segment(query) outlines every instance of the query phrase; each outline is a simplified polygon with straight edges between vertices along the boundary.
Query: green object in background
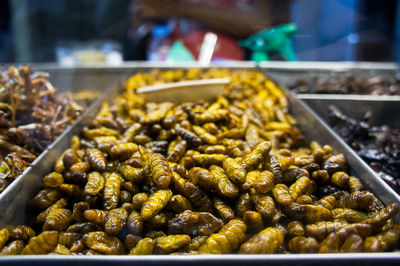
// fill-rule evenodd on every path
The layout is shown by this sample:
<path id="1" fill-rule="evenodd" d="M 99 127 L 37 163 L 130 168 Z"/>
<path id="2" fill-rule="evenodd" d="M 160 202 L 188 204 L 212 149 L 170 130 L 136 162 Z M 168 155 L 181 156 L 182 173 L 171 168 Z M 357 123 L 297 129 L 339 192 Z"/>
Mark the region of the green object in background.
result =
<path id="1" fill-rule="evenodd" d="M 166 61 L 171 62 L 180 62 L 195 61 L 195 59 L 191 53 L 184 45 L 181 41 L 176 41 L 171 47 L 169 51 L 167 56 Z"/>
<path id="2" fill-rule="evenodd" d="M 251 60 L 258 62 L 263 61 L 269 61 L 268 52 L 276 52 L 282 56 L 288 61 L 297 61 L 291 42 L 290 37 L 297 29 L 295 24 L 289 23 L 291 24 L 287 24 L 274 27 L 253 35 L 245 40 L 239 42 L 239 46 L 245 47 L 252 50 L 252 55 Z"/>

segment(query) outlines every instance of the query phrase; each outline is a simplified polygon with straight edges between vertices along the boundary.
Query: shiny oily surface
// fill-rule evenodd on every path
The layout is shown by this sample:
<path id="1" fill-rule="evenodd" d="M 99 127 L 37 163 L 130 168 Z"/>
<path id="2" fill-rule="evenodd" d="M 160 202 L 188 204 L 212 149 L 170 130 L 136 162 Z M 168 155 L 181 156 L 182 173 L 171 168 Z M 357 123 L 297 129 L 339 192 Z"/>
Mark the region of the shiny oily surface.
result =
<path id="1" fill-rule="evenodd" d="M 151 254 L 270 253 L 383 251 L 388 250 L 398 242 L 400 228 L 390 220 L 398 211 L 399 207 L 396 203 L 384 207 L 373 194 L 365 190 L 359 180 L 346 174 L 346 163 L 343 155 L 334 153 L 331 147 L 313 142 L 308 147 L 288 110 L 288 103 L 283 93 L 263 75 L 257 72 L 213 70 L 203 73 L 197 70 L 136 74 L 128 81 L 126 92 L 117 98 L 112 106 L 105 104 L 91 125 L 83 131 L 78 143 L 64 152 L 57 162 L 54 171 L 62 175 L 62 183 L 58 174 L 49 173 L 43 188 L 33 200 L 39 214 L 30 225 L 36 232 L 35 236 L 25 237 L 21 246 L 14 254 L 120 254 L 143 255 Z M 222 77 L 231 75 L 232 82 L 215 102 L 184 103 L 180 105 L 148 103 L 133 91 L 138 87 L 157 82 L 204 77 Z M 0 231 L 4 254 L 17 239 L 8 228 Z M 294 221 L 305 229 L 290 233 L 288 224 Z M 225 146 L 217 153 L 206 153 L 214 145 Z M 168 157 L 176 161 L 168 163 Z M 349 244 L 348 237 L 355 242 Z M 26 227 L 25 232 L 32 232 Z"/>

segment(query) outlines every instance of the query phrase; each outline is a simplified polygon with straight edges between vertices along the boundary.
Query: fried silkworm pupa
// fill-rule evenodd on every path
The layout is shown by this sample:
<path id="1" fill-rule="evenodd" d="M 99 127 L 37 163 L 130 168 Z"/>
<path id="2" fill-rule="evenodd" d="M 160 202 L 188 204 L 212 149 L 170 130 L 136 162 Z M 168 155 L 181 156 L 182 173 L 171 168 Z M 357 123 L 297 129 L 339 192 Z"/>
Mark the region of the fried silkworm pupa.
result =
<path id="1" fill-rule="evenodd" d="M 129 216 L 127 221 L 127 225 L 131 233 L 138 234 L 142 232 L 144 227 L 144 222 L 139 212 L 133 211 L 129 214 Z"/>
<path id="2" fill-rule="evenodd" d="M 239 247 L 239 246 L 245 239 L 245 233 L 247 229 L 246 224 L 242 220 L 238 219 L 233 219 L 223 226 L 219 232 L 211 235 L 206 241 L 199 249 L 199 252 L 202 254 L 206 253 L 219 254 L 224 254 L 229 253 Z"/>
<path id="3" fill-rule="evenodd" d="M 153 239 L 149 238 L 144 238 L 140 240 L 135 247 L 130 250 L 129 255 L 150 255 L 153 253 L 154 245 L 155 247 L 155 242 Z"/>
<path id="4" fill-rule="evenodd" d="M 345 208 L 336 208 L 332 210 L 332 212 L 334 216 L 333 218 L 336 219 L 342 219 L 350 223 L 356 223 L 368 218 L 368 216 L 366 213 L 359 211 L 351 209 Z"/>
<path id="5" fill-rule="evenodd" d="M 379 211 L 375 216 L 362 220 L 361 223 L 370 224 L 375 230 L 379 230 L 386 222 L 397 214 L 399 210 L 399 204 L 395 203 L 392 203 Z"/>
<path id="6" fill-rule="evenodd" d="M 138 235 L 132 234 L 127 234 L 125 237 L 124 243 L 126 248 L 129 250 L 130 250 L 137 245 L 138 242 L 143 238 Z"/>
<path id="7" fill-rule="evenodd" d="M 228 204 L 222 200 L 216 197 L 214 197 L 213 201 L 214 207 L 217 211 L 220 216 L 224 221 L 228 221 L 234 218 L 235 216 L 234 212 Z"/>
<path id="8" fill-rule="evenodd" d="M 241 185 L 241 190 L 244 191 L 248 191 L 256 185 L 257 179 L 261 172 L 257 170 L 255 170 L 247 173 L 246 177 L 246 181 Z"/>
<path id="9" fill-rule="evenodd" d="M 278 203 L 284 206 L 289 206 L 292 202 L 293 200 L 288 188 L 287 187 L 286 185 L 282 184 L 277 184 L 273 187 L 272 192 L 272 194 L 277 203 Z"/>
<path id="10" fill-rule="evenodd" d="M 101 231 L 97 231 L 95 232 L 91 232 L 83 236 L 84 244 L 88 247 L 100 253 L 110 255 L 123 254 L 124 250 L 124 246 L 122 242 L 116 237 L 108 236 L 105 232 Z"/>
<path id="11" fill-rule="evenodd" d="M 122 230 L 126 223 L 126 221 L 128 217 L 128 212 L 123 208 L 118 208 L 110 210 L 105 220 L 104 227 L 104 231 L 110 236 L 116 235 Z"/>
<path id="12" fill-rule="evenodd" d="M 134 183 L 135 184 L 141 184 L 145 178 L 146 176 L 145 169 L 143 168 L 135 168 L 129 165 L 122 165 L 119 169 L 119 171 L 124 178 Z"/>
<path id="13" fill-rule="evenodd" d="M 194 212 L 187 210 L 182 213 L 176 215 L 173 219 L 169 220 L 168 225 L 168 232 L 171 234 L 188 234 L 193 236 L 202 235 L 209 235 L 217 231 L 222 227 L 223 223 L 221 219 L 217 218 L 209 212 Z"/>
<path id="14" fill-rule="evenodd" d="M 201 138 L 194 133 L 178 125 L 176 125 L 175 128 L 176 133 L 183 139 L 187 142 L 190 147 L 198 147 L 202 142 Z"/>
<path id="15" fill-rule="evenodd" d="M 321 221 L 314 224 L 308 224 L 305 229 L 307 235 L 315 238 L 321 241 L 322 240 L 326 238 L 330 233 L 339 231 L 341 229 L 349 225 L 347 222 L 341 221 L 332 221 L 334 222 L 328 221 Z"/>
<path id="16" fill-rule="evenodd" d="M 251 231 L 256 232 L 261 230 L 264 226 L 263 220 L 261 214 L 255 211 L 254 211 L 248 210 L 250 211 L 245 211 L 242 218 L 246 225 L 247 225 L 248 231 Z"/>
<path id="17" fill-rule="evenodd" d="M 369 252 L 379 252 L 384 251 L 391 247 L 393 245 L 397 243 L 400 238 L 400 229 L 399 225 L 396 224 L 390 229 L 379 234 L 378 235 L 366 238 L 363 247 L 364 251 Z"/>
<path id="18" fill-rule="evenodd" d="M 175 189 L 180 193 L 186 196 L 194 207 L 200 211 L 206 211 L 210 210 L 211 207 L 212 209 L 212 203 L 210 199 L 199 187 L 188 181 L 184 179 L 178 174 L 176 172 L 172 172 L 172 177 L 174 184 Z"/>
<path id="19" fill-rule="evenodd" d="M 337 201 L 336 206 L 336 207 L 341 208 L 348 208 L 362 211 L 363 210 L 369 210 L 372 203 L 374 199 L 374 195 L 371 192 L 367 191 L 356 191 L 352 193 L 344 196 L 339 200 Z"/>
<path id="20" fill-rule="evenodd" d="M 327 195 L 329 196 L 325 196 L 315 203 L 322 206 L 330 210 L 333 210 L 335 208 L 336 202 L 336 198 L 332 195 Z"/>
<path id="21" fill-rule="evenodd" d="M 341 188 L 345 188 L 348 186 L 349 180 L 350 178 L 348 174 L 342 171 L 338 171 L 340 172 L 336 172 L 333 174 L 332 175 L 330 182 L 334 185 Z"/>
<path id="22" fill-rule="evenodd" d="M 84 212 L 84 216 L 87 220 L 96 224 L 98 224 L 103 225 L 107 217 L 108 213 L 109 212 L 101 210 L 95 209 L 91 209 L 89 210 L 85 210 Z"/>
<path id="23" fill-rule="evenodd" d="M 71 255 L 72 253 L 68 248 L 61 244 L 57 244 L 56 248 L 52 251 L 52 254 L 65 255 Z"/>
<path id="24" fill-rule="evenodd" d="M 234 159 L 227 157 L 226 157 L 223 162 L 223 167 L 226 173 L 232 182 L 238 185 L 243 184 L 246 180 L 246 171 L 242 165 Z"/>
<path id="25" fill-rule="evenodd" d="M 105 180 L 103 176 L 98 172 L 95 171 L 88 174 L 88 180 L 85 186 L 85 190 L 84 188 L 85 193 L 89 195 L 94 196 L 98 195 L 103 189 L 105 185 Z"/>
<path id="26" fill-rule="evenodd" d="M 195 154 L 192 156 L 196 164 L 205 167 L 211 165 L 217 165 L 222 166 L 223 162 L 226 157 L 225 155 L 221 154 Z"/>
<path id="27" fill-rule="evenodd" d="M 58 237 L 59 233 L 56 231 L 45 231 L 43 232 L 37 236 L 30 238 L 30 239 L 28 243 L 23 249 L 20 253 L 24 255 L 41 254 L 46 254 L 50 252 L 55 249 L 58 243 Z"/>
<path id="28" fill-rule="evenodd" d="M 265 160 L 271 149 L 271 143 L 268 141 L 264 141 L 256 146 L 243 160 L 242 164 L 246 171 L 250 171 L 256 169 L 260 163 L 264 160 Z"/>
<path id="29" fill-rule="evenodd" d="M 345 240 L 340 249 L 340 252 L 347 253 L 355 253 L 362 252 L 363 250 L 363 246 L 364 242 L 363 238 L 356 234 L 352 234 Z"/>
<path id="30" fill-rule="evenodd" d="M 238 216 L 241 217 L 243 216 L 246 211 L 251 210 L 253 204 L 250 198 L 250 194 L 248 193 L 244 193 L 246 194 L 241 194 L 236 202 L 236 211 Z"/>
<path id="31" fill-rule="evenodd" d="M 64 183 L 64 180 L 63 175 L 57 172 L 52 172 L 44 177 L 42 181 L 42 187 L 45 188 L 56 188 L 60 185 Z"/>
<path id="32" fill-rule="evenodd" d="M 179 195 L 174 195 L 171 199 L 168 206 L 173 212 L 178 213 L 184 212 L 186 210 L 193 210 L 193 208 L 191 204 L 188 199 L 183 196 L 178 194 Z"/>
<path id="33" fill-rule="evenodd" d="M 239 193 L 239 189 L 232 182 L 225 173 L 224 169 L 220 167 L 215 165 L 211 165 L 209 169 L 212 176 L 214 176 L 214 182 L 213 186 L 217 193 L 224 197 L 233 198 L 237 197 Z"/>
<path id="34" fill-rule="evenodd" d="M 169 236 L 164 236 L 158 237 L 154 239 L 155 243 L 154 250 L 158 253 L 169 253 L 174 251 L 189 244 L 191 241 L 191 239 L 189 235 L 167 235 Z"/>
<path id="35" fill-rule="evenodd" d="M 113 172 L 106 177 L 106 181 L 105 183 L 103 196 L 104 202 L 104 209 L 108 211 L 117 207 L 119 202 L 120 194 L 120 189 L 122 178 L 118 173 Z"/>
<path id="36" fill-rule="evenodd" d="M 266 170 L 264 171 L 263 171 L 257 176 L 256 181 L 254 186 L 255 190 L 259 193 L 267 193 L 272 190 L 272 189 L 274 186 L 274 175 L 270 172 Z"/>
<path id="37" fill-rule="evenodd" d="M 138 134 L 142 128 L 142 125 L 139 123 L 134 123 L 126 130 L 121 138 L 121 142 L 126 143 L 126 142 L 130 142 L 132 141 L 134 136 Z"/>
<path id="38" fill-rule="evenodd" d="M 61 198 L 62 194 L 56 189 L 43 189 L 35 196 L 32 202 L 34 206 L 41 209 L 45 209 L 49 207 L 59 199 Z"/>
<path id="39" fill-rule="evenodd" d="M 9 234 L 10 232 L 10 237 L 11 239 L 20 240 L 26 241 L 32 237 L 35 236 L 35 231 L 30 227 L 26 225 L 20 225 L 10 229 Z M 0 245 L 1 247 L 1 242 Z"/>
<path id="40" fill-rule="evenodd" d="M 208 146 L 204 149 L 204 153 L 207 154 L 225 154 L 226 152 L 226 147 L 222 145 L 211 145 L 213 146 Z"/>
<path id="41" fill-rule="evenodd" d="M 282 230 L 273 227 L 269 227 L 255 235 L 246 242 L 242 244 L 240 248 L 239 253 L 244 254 L 270 254 L 274 253 L 283 242 L 284 238 L 284 234 Z"/>
<path id="42" fill-rule="evenodd" d="M 39 223 L 44 223 L 45 221 L 45 219 L 50 211 L 51 211 L 58 208 L 63 208 L 67 206 L 68 204 L 68 199 L 66 198 L 62 198 L 58 200 L 53 204 L 45 210 L 40 213 L 36 218 L 36 222 Z"/>
<path id="43" fill-rule="evenodd" d="M 13 241 L 3 248 L 2 248 L 0 252 L 0 256 L 3 256 L 16 255 L 20 254 L 25 246 L 25 245 L 24 241 L 20 240 L 15 240 Z"/>
<path id="44" fill-rule="evenodd" d="M 329 182 L 330 179 L 329 174 L 327 170 L 315 170 L 317 171 L 313 171 L 311 175 L 311 178 L 317 182 L 317 183 L 322 184 Z"/>
<path id="45" fill-rule="evenodd" d="M 169 148 L 168 146 L 167 160 L 171 162 L 178 162 L 185 153 L 187 148 L 187 142 L 184 140 L 178 138 L 170 143 Z"/>
<path id="46" fill-rule="evenodd" d="M 136 193 L 132 198 L 132 206 L 133 210 L 140 211 L 145 201 L 146 202 L 148 199 L 148 197 L 146 193 Z"/>
<path id="47" fill-rule="evenodd" d="M 337 234 L 335 233 L 331 233 L 320 243 L 319 252 L 320 253 L 338 253 L 340 248 L 341 242 Z"/>
<path id="48" fill-rule="evenodd" d="M 256 209 L 263 217 L 263 218 L 268 219 L 273 217 L 275 213 L 276 208 L 275 207 L 275 203 L 272 197 L 268 196 L 269 195 L 261 194 L 257 193 L 253 188 L 250 192 L 250 198 L 252 202 L 253 202 Z"/>
<path id="49" fill-rule="evenodd" d="M 304 176 L 302 177 L 301 177 L 294 183 L 289 187 L 289 191 L 293 200 L 295 200 L 300 196 L 304 194 L 308 189 L 311 184 L 311 182 L 309 178 Z"/>
<path id="50" fill-rule="evenodd" d="M 194 119 L 196 124 L 201 124 L 211 122 L 216 122 L 222 120 L 226 118 L 228 114 L 228 111 L 224 109 L 216 109 L 218 110 L 207 111 L 201 114 L 196 115 Z"/>
<path id="51" fill-rule="evenodd" d="M 164 189 L 168 188 L 171 180 L 171 171 L 168 162 L 164 156 L 158 153 L 155 153 L 150 157 L 148 165 L 151 172 L 151 175 L 154 182 L 159 188 Z"/>
<path id="52" fill-rule="evenodd" d="M 80 222 L 70 225 L 71 226 L 67 227 L 66 232 L 73 232 L 81 234 L 85 234 L 92 231 L 97 231 L 99 226 L 91 222 Z"/>
<path id="53" fill-rule="evenodd" d="M 120 143 L 111 147 L 109 153 L 112 159 L 119 160 L 125 160 L 129 158 L 137 151 L 138 151 L 138 147 L 137 144 L 133 143 Z"/>
<path id="54" fill-rule="evenodd" d="M 9 230 L 6 228 L 4 228 L 0 230 L 0 248 L 2 248 L 7 242 L 9 238 L 10 234 Z"/>
<path id="55" fill-rule="evenodd" d="M 315 238 L 311 237 L 296 236 L 291 239 L 288 243 L 288 247 L 290 251 L 298 253 L 317 253 L 319 250 L 319 244 L 317 240 Z"/>
<path id="56" fill-rule="evenodd" d="M 69 209 L 59 208 L 60 209 L 55 209 L 50 212 L 47 216 L 43 227 L 43 231 L 52 231 L 50 230 L 61 231 L 63 230 L 71 223 L 72 219 L 72 213 Z"/>
<path id="57" fill-rule="evenodd" d="M 96 170 L 97 171 L 104 171 L 106 168 L 106 163 L 107 165 L 106 159 L 104 153 L 97 149 L 93 148 L 89 148 L 86 150 L 87 158 L 88 156 L 88 161 L 92 168 Z"/>
<path id="58" fill-rule="evenodd" d="M 172 193 L 170 189 L 166 190 L 159 190 L 150 195 L 148 199 L 143 205 L 140 212 L 141 216 L 144 220 L 146 220 L 150 219 L 160 212 L 168 203 L 172 197 Z"/>
<path id="59" fill-rule="evenodd" d="M 218 141 L 217 137 L 207 132 L 206 130 L 199 126 L 193 125 L 192 128 L 195 133 L 206 143 L 212 145 L 216 145 Z"/>
<path id="60" fill-rule="evenodd" d="M 209 236 L 198 236 L 194 238 L 192 238 L 191 243 L 190 243 L 185 247 L 185 251 L 189 251 L 187 252 L 194 251 L 198 251 L 199 248 L 204 244 L 208 237 Z"/>
<path id="61" fill-rule="evenodd" d="M 299 221 L 293 220 L 295 221 L 290 221 L 287 225 L 287 230 L 289 235 L 293 237 L 299 236 L 303 236 L 305 233 L 305 229 L 302 223 Z"/>

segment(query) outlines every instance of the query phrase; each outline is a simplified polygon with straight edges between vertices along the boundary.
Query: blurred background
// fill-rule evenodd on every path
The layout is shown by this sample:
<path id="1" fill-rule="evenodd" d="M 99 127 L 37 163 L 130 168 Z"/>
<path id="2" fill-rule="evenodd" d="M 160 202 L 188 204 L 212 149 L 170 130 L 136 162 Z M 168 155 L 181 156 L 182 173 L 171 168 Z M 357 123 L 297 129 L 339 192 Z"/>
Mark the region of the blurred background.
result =
<path id="1" fill-rule="evenodd" d="M 49 1 L 36 0 L 1 0 L 0 5 L 0 63 L 57 62 L 62 65 L 93 64 L 98 63 L 112 65 L 117 65 L 127 60 L 176 61 L 192 61 L 210 57 L 213 61 L 230 60 L 257 60 L 342 61 L 400 61 L 400 6 L 397 0 L 376 1 L 372 0 L 222 0 L 56 0 Z"/>

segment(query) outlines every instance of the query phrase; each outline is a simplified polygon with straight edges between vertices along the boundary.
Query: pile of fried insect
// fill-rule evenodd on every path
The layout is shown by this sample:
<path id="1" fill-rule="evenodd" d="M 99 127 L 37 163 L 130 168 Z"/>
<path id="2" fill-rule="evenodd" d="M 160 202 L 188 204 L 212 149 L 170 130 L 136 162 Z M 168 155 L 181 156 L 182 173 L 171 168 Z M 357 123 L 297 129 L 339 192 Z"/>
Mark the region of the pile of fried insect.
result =
<path id="1" fill-rule="evenodd" d="M 255 71 L 210 69 L 206 71 L 193 69 L 135 74 L 126 83 L 126 90 L 110 104 L 105 103 L 96 117 L 80 136 L 74 136 L 71 145 L 56 162 L 53 171 L 43 178 L 42 188 L 33 200 L 38 215 L 26 225 L 3 228 L 0 232 L 1 255 L 30 254 L 123 254 L 128 255 L 169 254 L 209 254 L 242 253 L 247 254 L 292 253 L 377 252 L 391 250 L 396 246 L 400 235 L 400 226 L 392 221 L 400 206 L 395 203 L 385 206 L 370 191 L 366 190 L 359 179 L 348 174 L 344 156 L 334 152 L 330 146 L 313 142 L 308 146 L 289 111 L 288 102 L 283 92 L 263 74 Z M 169 82 L 228 76 L 232 79 L 221 96 L 212 102 L 201 101 L 178 104 L 148 102 L 134 91 L 140 86 Z"/>

